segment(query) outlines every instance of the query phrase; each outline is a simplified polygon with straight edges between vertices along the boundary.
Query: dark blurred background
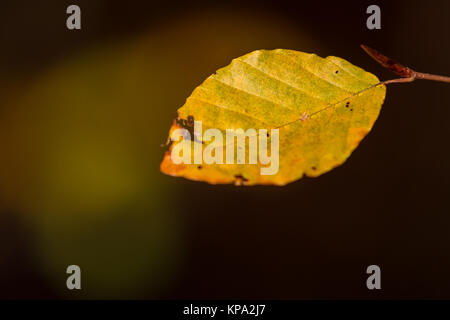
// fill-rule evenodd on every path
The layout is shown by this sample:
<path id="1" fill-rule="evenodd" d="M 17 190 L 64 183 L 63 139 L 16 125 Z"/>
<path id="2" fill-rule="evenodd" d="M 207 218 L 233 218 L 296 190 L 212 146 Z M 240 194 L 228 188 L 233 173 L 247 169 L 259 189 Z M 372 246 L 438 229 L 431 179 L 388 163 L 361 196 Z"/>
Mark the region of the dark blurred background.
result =
<path id="1" fill-rule="evenodd" d="M 389 86 L 382 112 L 373 129 L 344 165 L 316 179 L 303 179 L 283 187 L 251 187 L 215 186 L 162 175 L 158 169 L 164 150 L 159 146 L 165 141 L 171 121 L 192 90 L 217 69 L 228 64 L 234 58 L 257 49 L 286 48 L 342 57 L 385 80 L 396 77 L 373 62 L 359 47 L 362 42 L 419 71 L 450 75 L 450 1 L 170 1 L 109 1 L 103 0 L 3 1 L 0 12 L 0 298 L 26 298 L 220 298 L 241 299 L 450 298 L 450 154 L 449 150 L 450 84 L 419 81 L 409 84 Z M 70 264 L 82 267 L 82 291 L 67 291 L 65 269 Z M 82 30 L 70 32 L 66 27 L 66 7 L 72 3 L 81 6 Z M 381 6 L 382 30 L 366 29 L 366 7 L 372 3 Z M 369 291 L 366 287 L 366 268 L 373 263 L 381 266 L 381 290 Z"/>

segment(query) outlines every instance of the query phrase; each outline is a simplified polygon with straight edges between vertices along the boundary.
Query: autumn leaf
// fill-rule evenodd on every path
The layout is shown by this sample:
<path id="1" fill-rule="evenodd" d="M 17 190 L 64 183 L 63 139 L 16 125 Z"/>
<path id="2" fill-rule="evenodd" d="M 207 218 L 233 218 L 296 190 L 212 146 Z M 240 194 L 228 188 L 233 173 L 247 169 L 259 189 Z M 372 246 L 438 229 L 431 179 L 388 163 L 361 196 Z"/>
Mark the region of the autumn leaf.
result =
<path id="1" fill-rule="evenodd" d="M 206 148 L 209 142 L 179 140 L 172 143 L 160 166 L 163 173 L 211 183 L 231 183 L 252 185 L 259 184 L 285 185 L 304 176 L 317 177 L 344 163 L 349 156 L 371 129 L 378 116 L 385 97 L 386 88 L 374 75 L 340 58 L 332 56 L 325 58 L 312 54 L 289 50 L 279 49 L 275 50 L 258 50 L 233 60 L 231 64 L 217 71 L 196 88 L 186 102 L 178 111 L 178 117 L 170 129 L 170 133 L 179 128 L 186 128 L 192 130 L 193 121 L 201 121 L 203 131 L 212 128 L 217 128 L 226 136 L 225 129 L 268 129 L 279 129 L 279 167 L 277 173 L 270 175 L 262 175 L 260 169 L 269 165 L 260 163 L 250 164 L 248 160 L 244 163 L 222 164 L 174 163 L 171 154 L 175 146 L 180 143 L 190 143 L 193 158 L 195 153 Z M 222 148 L 225 155 L 227 141 L 214 148 Z M 246 160 L 250 150 L 246 149 Z"/>

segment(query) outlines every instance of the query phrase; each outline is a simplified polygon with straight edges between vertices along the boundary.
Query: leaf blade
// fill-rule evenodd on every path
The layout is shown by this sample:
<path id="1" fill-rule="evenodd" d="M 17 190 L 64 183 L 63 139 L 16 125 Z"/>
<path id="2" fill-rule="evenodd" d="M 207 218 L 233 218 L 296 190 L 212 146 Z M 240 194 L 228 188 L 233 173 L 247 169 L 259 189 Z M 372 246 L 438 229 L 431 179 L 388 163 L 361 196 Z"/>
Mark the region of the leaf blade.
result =
<path id="1" fill-rule="evenodd" d="M 326 58 L 321 58 L 314 54 L 282 49 L 274 50 L 258 50 L 233 60 L 230 65 L 220 69 L 195 89 L 184 105 L 178 111 L 179 119 L 187 119 L 191 116 L 202 121 L 203 128 L 217 128 L 223 132 L 227 129 L 263 129 L 280 128 L 279 172 L 272 176 L 264 176 L 260 174 L 261 162 L 255 165 L 245 164 L 221 164 L 205 165 L 187 164 L 175 165 L 169 156 L 174 144 L 165 155 L 161 165 L 161 171 L 167 174 L 210 183 L 265 184 L 284 185 L 305 176 L 316 177 L 344 163 L 361 141 L 371 129 L 378 116 L 385 97 L 386 88 L 375 76 L 341 58 L 331 56 Z M 299 121 L 303 114 L 310 115 L 303 121 Z M 223 144 L 223 155 L 227 150 Z M 172 126 L 171 132 L 177 127 Z"/>

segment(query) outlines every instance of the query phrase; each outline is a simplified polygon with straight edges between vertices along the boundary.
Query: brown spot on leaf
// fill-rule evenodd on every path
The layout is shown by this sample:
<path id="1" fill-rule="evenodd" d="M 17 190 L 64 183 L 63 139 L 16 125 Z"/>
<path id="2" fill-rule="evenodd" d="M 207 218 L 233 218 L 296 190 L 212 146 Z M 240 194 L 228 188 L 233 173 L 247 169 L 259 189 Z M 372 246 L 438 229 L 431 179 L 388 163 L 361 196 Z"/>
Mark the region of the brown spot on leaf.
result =
<path id="1" fill-rule="evenodd" d="M 233 176 L 235 177 L 235 185 L 244 185 L 248 182 L 248 178 L 247 180 L 243 175 L 240 174 L 238 175 Z"/>
<path id="2" fill-rule="evenodd" d="M 191 115 L 189 115 L 187 119 L 187 125 L 190 127 L 194 126 L 194 117 Z"/>

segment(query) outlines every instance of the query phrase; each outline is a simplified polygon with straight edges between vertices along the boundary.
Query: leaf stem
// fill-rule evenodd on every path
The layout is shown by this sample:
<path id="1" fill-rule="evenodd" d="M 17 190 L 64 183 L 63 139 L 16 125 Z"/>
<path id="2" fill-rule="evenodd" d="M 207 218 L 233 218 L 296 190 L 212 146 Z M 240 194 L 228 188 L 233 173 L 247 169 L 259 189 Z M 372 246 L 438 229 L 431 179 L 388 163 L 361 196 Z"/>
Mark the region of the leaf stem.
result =
<path id="1" fill-rule="evenodd" d="M 416 78 L 416 79 L 420 79 L 436 81 L 450 83 L 450 77 L 446 76 L 437 75 L 425 73 L 415 72 Z"/>

